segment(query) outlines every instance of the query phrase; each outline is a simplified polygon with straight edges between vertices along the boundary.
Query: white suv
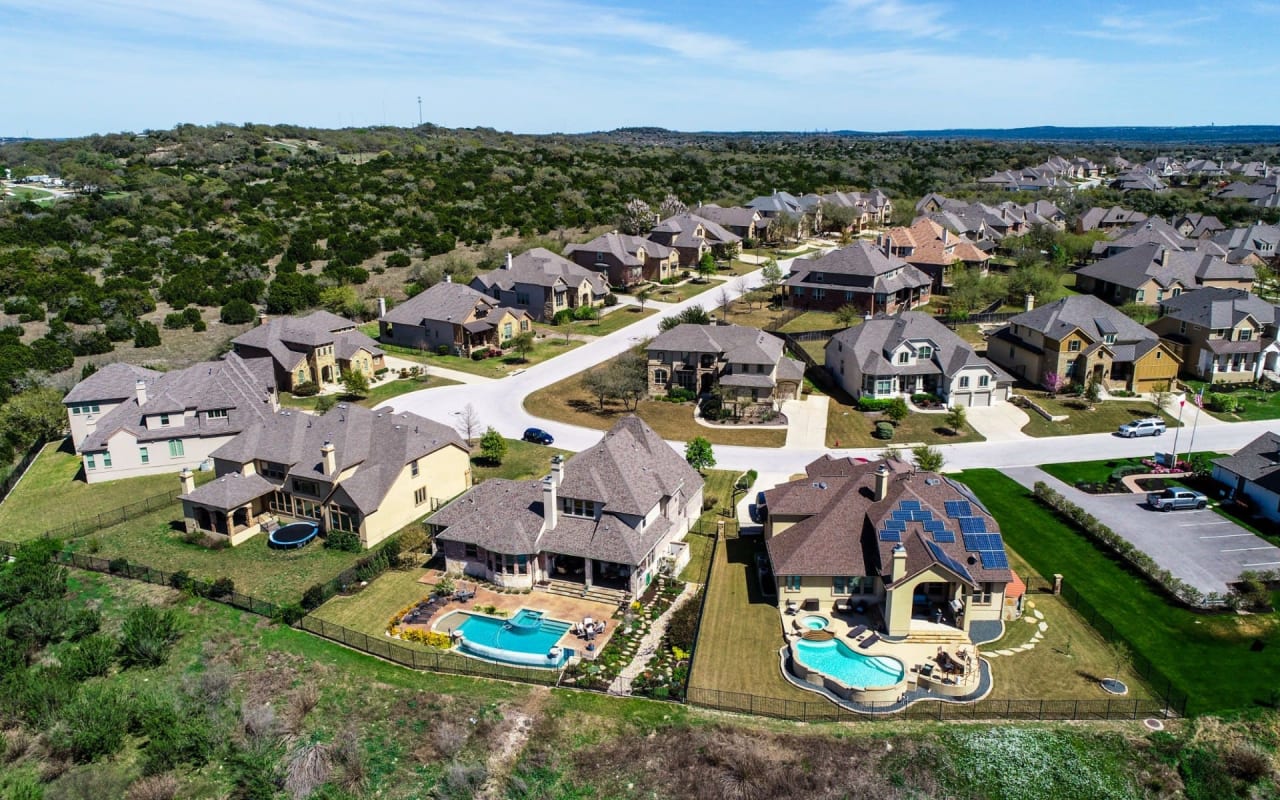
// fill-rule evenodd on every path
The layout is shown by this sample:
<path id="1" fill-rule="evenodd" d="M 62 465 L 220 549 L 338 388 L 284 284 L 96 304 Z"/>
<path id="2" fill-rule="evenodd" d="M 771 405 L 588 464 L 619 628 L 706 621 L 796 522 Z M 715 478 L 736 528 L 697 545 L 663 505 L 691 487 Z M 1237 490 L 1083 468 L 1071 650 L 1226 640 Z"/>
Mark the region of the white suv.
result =
<path id="1" fill-rule="evenodd" d="M 1123 437 L 1130 438 L 1144 436 L 1159 436 L 1166 432 L 1166 424 L 1163 419 L 1152 417 L 1132 421 L 1119 427 L 1117 434 Z"/>

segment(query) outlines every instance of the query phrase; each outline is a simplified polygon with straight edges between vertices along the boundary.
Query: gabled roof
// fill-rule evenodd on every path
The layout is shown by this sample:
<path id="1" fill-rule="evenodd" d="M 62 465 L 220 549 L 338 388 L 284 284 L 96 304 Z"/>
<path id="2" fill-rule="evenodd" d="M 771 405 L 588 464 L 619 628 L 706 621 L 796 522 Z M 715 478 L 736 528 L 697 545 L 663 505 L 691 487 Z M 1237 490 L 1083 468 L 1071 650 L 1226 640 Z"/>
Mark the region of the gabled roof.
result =
<path id="1" fill-rule="evenodd" d="M 685 212 L 667 218 L 657 223 L 652 229 L 652 233 L 662 233 L 671 235 L 673 243 L 677 246 L 696 247 L 699 238 L 708 243 L 726 245 L 741 242 L 741 237 L 727 230 L 718 223 L 691 213 Z M 697 237 L 697 231 L 700 226 L 703 232 L 701 237 Z"/>
<path id="2" fill-rule="evenodd" d="M 375 355 L 381 355 L 382 351 L 372 339 L 358 330 L 355 322 L 323 310 L 319 310 L 302 317 L 283 317 L 271 319 L 249 330 L 232 340 L 234 346 L 267 352 L 283 371 L 292 371 L 314 347 L 333 344 L 337 358 L 347 360 L 361 348 Z"/>
<path id="3" fill-rule="evenodd" d="M 702 325 L 683 323 L 657 335 L 648 345 L 649 350 L 707 353 L 721 354 L 729 363 L 775 364 L 783 357 L 784 343 L 780 338 L 755 328 L 735 325 Z"/>
<path id="4" fill-rule="evenodd" d="M 580 251 L 589 253 L 606 252 L 610 254 L 623 266 L 644 266 L 644 262 L 636 254 L 643 248 L 647 258 L 664 259 L 671 257 L 673 250 L 665 245 L 637 236 L 619 233 L 615 231 L 600 235 L 586 243 L 566 245 L 565 252 L 567 256 Z"/>
<path id="5" fill-rule="evenodd" d="M 502 308 L 498 301 L 466 285 L 446 281 L 435 285 L 408 299 L 385 314 L 380 320 L 395 324 L 422 325 L 424 321 L 443 322 L 455 325 L 464 324 L 474 312 L 484 316 L 496 310 L 506 310 L 518 317 L 527 316 L 523 310 Z"/>
<path id="6" fill-rule="evenodd" d="M 991 257 L 961 236 L 952 236 L 946 227 L 927 217 L 916 218 L 910 227 L 893 227 L 882 236 L 891 242 L 894 249 L 910 247 L 913 251 L 901 257 L 909 263 L 946 266 L 959 262 L 987 262 Z"/>
<path id="7" fill-rule="evenodd" d="M 1280 252 L 1280 226 L 1256 223 L 1247 227 L 1229 229 L 1214 236 L 1211 240 L 1229 250 L 1241 249 L 1262 254 L 1269 258 Z"/>
<path id="8" fill-rule="evenodd" d="M 1013 378 L 986 359 L 977 355 L 971 345 L 931 316 L 920 312 L 906 311 L 894 316 L 880 316 L 844 330 L 833 336 L 826 350 L 831 352 L 831 342 L 853 354 L 862 374 L 941 374 L 949 377 L 965 366 L 985 367 L 996 377 L 997 383 L 1012 382 Z M 924 364 L 898 365 L 891 355 L 905 342 L 928 343 L 934 352 Z"/>
<path id="9" fill-rule="evenodd" d="M 150 388 L 163 373 L 121 362 L 116 362 L 103 366 L 91 375 L 77 383 L 63 399 L 63 405 L 121 400 L 135 396 L 138 381 L 142 381 Z"/>
<path id="10" fill-rule="evenodd" d="M 1244 290 L 1215 287 L 1205 287 L 1161 301 L 1162 314 L 1177 320 L 1213 329 L 1231 328 L 1247 317 L 1252 317 L 1261 326 L 1276 325 L 1280 308 Z"/>
<path id="11" fill-rule="evenodd" d="M 1094 207 L 1089 209 L 1082 215 L 1079 228 L 1085 232 L 1099 228 L 1109 228 L 1124 225 L 1130 225 L 1146 221 L 1148 217 L 1144 213 L 1116 206 L 1110 208 Z"/>
<path id="12" fill-rule="evenodd" d="M 1271 492 L 1280 493 L 1280 433 L 1266 432 L 1239 450 L 1232 456 L 1216 459 L 1213 463 Z"/>
<path id="13" fill-rule="evenodd" d="M 513 257 L 509 266 L 478 274 L 472 279 L 471 286 L 482 291 L 496 286 L 503 290 L 513 291 L 517 285 L 529 285 L 550 288 L 565 286 L 579 286 L 584 279 L 591 284 L 593 293 L 603 295 L 609 291 L 604 277 L 599 273 L 581 266 L 545 248 L 537 247 Z"/>
<path id="14" fill-rule="evenodd" d="M 1092 341 L 1101 341 L 1105 334 L 1114 330 L 1117 343 L 1155 343 L 1158 339 L 1155 334 L 1103 301 L 1092 295 L 1071 295 L 1010 318 L 1007 324 L 1026 327 L 1044 334 L 1049 339 L 1060 340 L 1077 328 Z"/>
<path id="15" fill-rule="evenodd" d="M 713 204 L 706 204 L 693 209 L 693 213 L 698 216 L 724 226 L 740 227 L 745 228 L 754 225 L 759 225 L 765 222 L 756 209 L 738 206 L 730 207 L 723 207 Z"/>
<path id="16" fill-rule="evenodd" d="M 573 456 L 566 462 L 560 492 L 563 496 L 603 503 L 606 513 L 640 515 L 647 513 L 664 496 L 670 496 L 683 486 L 686 498 L 702 487 L 703 479 L 675 450 L 638 417 L 630 414 L 619 421 L 596 445 Z"/>
<path id="17" fill-rule="evenodd" d="M 832 288 L 846 288 L 890 292 L 909 287 L 923 287 L 931 284 L 931 278 L 899 257 L 886 254 L 883 248 L 864 240 L 847 247 L 831 251 L 816 258 L 796 259 L 792 264 L 792 273 L 786 282 L 788 286 L 829 284 Z M 812 273 L 823 273 L 824 281 L 812 281 Z"/>
<path id="18" fill-rule="evenodd" d="M 1136 246 L 1077 270 L 1076 274 L 1108 282 L 1131 289 L 1138 289 L 1153 279 L 1159 287 L 1168 288 L 1179 284 L 1189 290 L 1205 282 L 1228 280 L 1252 282 L 1256 277 L 1253 267 L 1241 264 L 1231 264 L 1219 258 L 1199 253 L 1172 249 L 1160 244 L 1150 243 Z"/>

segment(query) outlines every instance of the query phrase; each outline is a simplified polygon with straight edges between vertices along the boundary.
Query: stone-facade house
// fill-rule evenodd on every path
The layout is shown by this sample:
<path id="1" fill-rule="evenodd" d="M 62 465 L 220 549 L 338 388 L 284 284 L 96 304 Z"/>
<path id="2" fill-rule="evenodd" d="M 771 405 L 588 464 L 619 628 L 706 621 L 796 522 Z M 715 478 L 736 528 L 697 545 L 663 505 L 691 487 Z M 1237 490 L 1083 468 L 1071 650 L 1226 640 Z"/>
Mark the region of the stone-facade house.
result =
<path id="1" fill-rule="evenodd" d="M 532 329 L 532 321 L 529 313 L 521 309 L 504 306 L 499 301 L 468 286 L 445 280 L 406 300 L 379 318 L 380 340 L 395 345 L 435 351 L 444 348 L 450 354 L 469 356 L 473 351 L 504 347 L 512 338 Z"/>
<path id="2" fill-rule="evenodd" d="M 413 414 L 339 404 L 321 417 L 295 411 L 282 411 L 249 427 L 212 453 L 218 478 L 197 488 L 189 472 L 182 473 L 184 517 L 187 531 L 200 531 L 237 546 L 273 522 L 308 521 L 317 523 L 323 532 L 344 531 L 358 534 L 363 547 L 372 547 L 471 486 L 470 451 L 453 428 Z"/>
<path id="3" fill-rule="evenodd" d="M 509 253 L 502 268 L 476 275 L 470 283 L 471 287 L 494 298 L 503 306 L 525 310 L 535 321 L 550 321 L 559 311 L 571 311 L 580 307 L 602 307 L 608 292 L 607 280 L 601 273 L 585 268 L 539 246 L 513 257 Z"/>
<path id="4" fill-rule="evenodd" d="M 322 310 L 300 317 L 285 317 L 270 319 L 262 315 L 257 326 L 232 340 L 233 351 L 245 359 L 268 358 L 273 362 L 277 389 L 290 392 L 301 384 L 313 383 L 323 388 L 337 385 L 345 373 L 353 370 L 363 373 L 370 381 L 385 365 L 384 353 L 372 339 L 357 329 L 355 322 Z"/>
<path id="5" fill-rule="evenodd" d="M 1123 208 L 1118 205 L 1110 208 L 1092 207 L 1083 213 L 1077 222 L 1076 227 L 1076 232 L 1083 233 L 1095 230 L 1108 231 L 1131 227 L 1136 224 L 1145 222 L 1149 217 L 1144 213 Z"/>
<path id="6" fill-rule="evenodd" d="M 678 325 L 654 338 L 648 345 L 649 392 L 651 396 L 663 395 L 677 386 L 703 395 L 719 390 L 726 404 L 743 405 L 762 403 L 776 404 L 786 400 L 799 399 L 804 373 L 803 364 L 785 355 L 784 344 L 780 338 L 754 328 L 734 325 L 699 325 L 686 323 Z"/>
<path id="7" fill-rule="evenodd" d="M 1092 379 L 1098 380 L 1104 388 L 1146 393 L 1166 384 L 1171 385 L 1181 367 L 1177 355 L 1153 333 L 1103 301 L 1091 295 L 1073 295 L 1017 315 L 988 339 L 987 358 L 1016 377 L 1041 386 L 1049 373 L 1056 374 L 1070 384 L 1083 384 Z"/>
<path id="8" fill-rule="evenodd" d="M 597 237 L 584 244 L 571 244 L 565 247 L 565 256 L 576 264 L 606 275 L 610 285 L 625 288 L 636 285 L 646 280 L 658 282 L 677 277 L 679 270 L 679 255 L 674 249 L 642 237 L 618 233 L 614 231 Z"/>
<path id="9" fill-rule="evenodd" d="M 916 219 L 910 227 L 893 227 L 879 237 L 877 242 L 891 253 L 931 276 L 933 293 L 944 293 L 951 287 L 954 269 L 958 265 L 974 270 L 983 276 L 987 275 L 990 255 L 965 238 L 954 234 L 941 224 L 926 217 Z"/>
<path id="10" fill-rule="evenodd" d="M 757 209 L 744 207 L 724 207 L 714 204 L 705 204 L 692 209 L 692 214 L 715 223 L 742 239 L 745 243 L 749 241 L 754 244 L 766 238 L 769 222 Z"/>
<path id="11" fill-rule="evenodd" d="M 450 573 L 474 576 L 505 587 L 529 589 L 554 583 L 569 586 L 586 595 L 619 601 L 638 598 L 660 570 L 677 571 L 689 558 L 683 539 L 702 510 L 703 478 L 666 442 L 636 416 L 625 416 L 598 443 L 564 461 L 553 457 L 550 474 L 541 480 L 519 481 L 492 479 L 472 488 L 428 518 L 436 547 Z"/>
<path id="12" fill-rule="evenodd" d="M 818 257 L 793 261 L 790 275 L 783 284 L 792 307 L 833 310 L 845 305 L 852 305 L 865 313 L 895 313 L 900 310 L 908 310 L 930 302 L 932 281 L 931 277 L 899 257 L 890 254 L 886 246 L 859 241 L 850 246 L 829 252 Z"/>
<path id="13" fill-rule="evenodd" d="M 1261 298 L 1239 289 L 1204 288 L 1167 299 L 1160 304 L 1161 317 L 1148 325 L 1181 360 L 1184 374 L 1212 383 L 1244 383 L 1256 381 L 1264 371 L 1277 372 L 1280 348 L 1277 344 L 1277 326 L 1280 322 L 1280 309 Z"/>
<path id="14" fill-rule="evenodd" d="M 787 192 L 775 190 L 772 194 L 754 198 L 745 205 L 756 210 L 767 219 L 772 220 L 784 217 L 795 221 L 798 237 L 803 238 L 813 235 L 822 228 L 822 218 L 821 199 L 815 195 L 797 197 Z"/>
<path id="15" fill-rule="evenodd" d="M 1014 580 L 997 522 L 966 487 L 943 475 L 919 471 L 896 459 L 866 463 L 824 456 L 806 467 L 804 477 L 765 491 L 768 514 L 763 530 L 780 610 L 801 609 L 833 614 L 841 605 L 865 604 L 872 619 L 880 619 L 879 630 L 892 637 L 925 637 L 927 641 L 985 641 L 997 637 L 1005 614 L 1005 591 Z M 942 637 L 950 628 L 952 639 Z"/>
<path id="16" fill-rule="evenodd" d="M 1256 277 L 1254 268 L 1244 264 L 1231 264 L 1218 257 L 1200 252 L 1182 250 L 1154 242 L 1136 246 L 1076 270 L 1076 286 L 1079 291 L 1091 293 L 1117 306 L 1132 303 L 1154 306 L 1166 299 L 1203 287 L 1211 287 L 1250 290 Z"/>
<path id="17" fill-rule="evenodd" d="M 673 249 L 677 252 L 680 267 L 696 267 L 706 253 L 711 253 L 715 258 L 725 259 L 733 257 L 740 251 L 742 238 L 710 220 L 687 212 L 669 217 L 657 223 L 651 230 L 649 240 Z"/>
<path id="18" fill-rule="evenodd" d="M 1252 510 L 1273 524 L 1280 523 L 1280 433 L 1266 432 L 1239 450 L 1233 455 L 1215 460 L 1212 475 L 1215 480 L 1226 486 L 1231 498 L 1247 502 Z"/>
<path id="19" fill-rule="evenodd" d="M 973 348 L 955 333 L 929 315 L 917 312 L 904 312 L 895 316 L 874 318 L 836 334 L 825 347 L 825 367 L 837 384 L 853 397 L 887 398 L 926 393 L 935 395 L 948 406 L 988 406 L 1007 400 L 1013 383 L 1011 376 L 974 352 Z"/>
<path id="20" fill-rule="evenodd" d="M 68 412 L 72 441 L 81 457 L 86 481 L 91 484 L 122 478 L 175 472 L 187 468 L 208 468 L 213 452 L 247 427 L 274 413 L 279 407 L 272 359 L 265 358 L 244 359 L 232 352 L 222 360 L 198 363 L 188 368 L 162 373 L 121 363 L 107 365 L 80 382 L 62 400 Z"/>

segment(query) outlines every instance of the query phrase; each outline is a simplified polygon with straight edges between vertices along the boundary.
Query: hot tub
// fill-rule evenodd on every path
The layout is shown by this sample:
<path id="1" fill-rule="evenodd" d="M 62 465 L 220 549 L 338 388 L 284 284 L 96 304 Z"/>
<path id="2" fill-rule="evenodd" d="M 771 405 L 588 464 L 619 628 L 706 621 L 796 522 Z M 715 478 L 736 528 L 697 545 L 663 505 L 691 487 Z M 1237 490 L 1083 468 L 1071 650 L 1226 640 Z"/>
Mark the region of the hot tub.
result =
<path id="1" fill-rule="evenodd" d="M 821 631 L 827 629 L 830 622 L 828 618 L 819 614 L 802 614 L 795 619 L 793 625 L 802 632 L 807 631 Z"/>

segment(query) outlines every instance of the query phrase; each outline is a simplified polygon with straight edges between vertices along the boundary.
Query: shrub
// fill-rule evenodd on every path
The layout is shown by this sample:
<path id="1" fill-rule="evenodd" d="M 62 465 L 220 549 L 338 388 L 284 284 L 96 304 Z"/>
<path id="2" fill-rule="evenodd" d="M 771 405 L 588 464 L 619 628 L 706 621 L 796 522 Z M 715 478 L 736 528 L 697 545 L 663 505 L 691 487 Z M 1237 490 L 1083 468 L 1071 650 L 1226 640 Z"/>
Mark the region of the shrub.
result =
<path id="1" fill-rule="evenodd" d="M 892 398 L 883 413 L 896 424 L 904 420 L 910 412 L 906 402 L 903 398 Z"/>
<path id="2" fill-rule="evenodd" d="M 748 471 L 737 480 L 736 484 L 736 488 L 742 491 L 749 490 L 754 484 L 758 477 L 758 472 L 753 469 Z"/>
<path id="3" fill-rule="evenodd" d="M 894 428 L 892 424 L 888 422 L 877 422 L 875 428 L 874 437 L 881 440 L 889 440 L 893 438 L 894 432 Z"/>
<path id="4" fill-rule="evenodd" d="M 243 324 L 251 322 L 256 318 L 256 310 L 248 301 L 241 298 L 236 298 L 229 301 L 221 307 L 219 316 L 221 321 L 226 324 Z"/>
<path id="5" fill-rule="evenodd" d="M 105 635 L 93 635 L 83 639 L 73 648 L 64 653 L 61 658 L 61 665 L 67 678 L 77 683 L 92 677 L 99 677 L 107 674 L 113 662 L 117 646 L 114 639 Z"/>
<path id="6" fill-rule="evenodd" d="M 448 356 L 451 352 L 451 348 L 447 345 L 442 344 L 436 347 L 435 351 L 437 355 L 442 356 Z"/>
<path id="7" fill-rule="evenodd" d="M 171 609 L 160 610 L 149 606 L 141 606 L 130 611 L 123 624 L 119 651 L 122 663 L 126 666 L 155 667 L 164 663 L 173 644 L 180 638 L 181 632 L 177 614 Z"/>
<path id="8" fill-rule="evenodd" d="M 180 570 L 170 575 L 169 585 L 173 588 L 179 591 L 188 591 L 192 589 L 193 582 L 192 578 L 187 570 Z"/>
<path id="9" fill-rule="evenodd" d="M 665 636 L 666 643 L 669 648 L 678 648 L 685 651 L 692 651 L 697 635 L 702 589 L 671 614 Z"/>
<path id="10" fill-rule="evenodd" d="M 893 402 L 893 398 L 874 398 L 865 396 L 859 398 L 857 402 L 857 407 L 860 411 L 869 412 L 877 412 L 886 410 Z"/>
<path id="11" fill-rule="evenodd" d="M 324 587 L 317 583 L 309 587 L 302 596 L 301 603 L 301 607 L 307 611 L 311 611 L 323 604 L 326 600 Z"/>
<path id="12" fill-rule="evenodd" d="M 130 786 L 126 795 L 126 800 L 174 800 L 177 796 L 179 785 L 177 779 L 171 775 L 153 775 L 139 779 Z"/>
<path id="13" fill-rule="evenodd" d="M 203 765 L 215 751 L 216 739 L 210 727 L 209 715 L 175 707 L 169 700 L 155 698 L 142 703 L 134 709 L 134 727 L 137 733 L 146 738 L 147 743 L 143 753 L 143 773 L 149 776 L 170 771 L 182 764 Z"/>
<path id="14" fill-rule="evenodd" d="M 294 386 L 291 393 L 296 397 L 305 397 L 314 396 L 319 393 L 320 387 L 314 382 L 308 381 Z"/>
<path id="15" fill-rule="evenodd" d="M 147 348 L 159 346 L 161 342 L 159 330 L 153 323 L 144 320 L 137 323 L 134 334 L 134 348 Z"/>
<path id="16" fill-rule="evenodd" d="M 589 305 L 582 305 L 573 310 L 572 314 L 574 320 L 595 320 L 599 314 L 597 309 Z"/>
<path id="17" fill-rule="evenodd" d="M 174 330 L 188 327 L 189 323 L 183 313 L 179 312 L 168 313 L 164 318 L 163 323 L 163 328 Z"/>
<path id="18" fill-rule="evenodd" d="M 272 617 L 274 621 L 290 626 L 294 625 L 306 615 L 306 611 L 297 603 L 278 606 Z"/>
<path id="19" fill-rule="evenodd" d="M 359 552 L 363 549 L 358 534 L 347 531 L 335 530 L 329 532 L 324 540 L 324 546 L 328 549 L 332 549 L 344 552 Z"/>
<path id="20" fill-rule="evenodd" d="M 89 684 L 82 687 L 62 709 L 48 735 L 51 748 L 56 752 L 70 757 L 77 762 L 86 763 L 100 757 L 114 754 L 123 746 L 129 718 L 126 701 L 119 691 L 113 687 L 99 684 Z"/>
<path id="21" fill-rule="evenodd" d="M 695 400 L 697 396 L 694 391 L 686 388 L 676 386 L 667 391 L 666 399 L 672 402 L 689 402 Z"/>
<path id="22" fill-rule="evenodd" d="M 619 298 L 613 293 L 611 292 L 606 294 L 603 300 L 603 305 L 606 307 L 611 307 L 616 306 L 619 302 Z"/>
<path id="23" fill-rule="evenodd" d="M 224 598 L 234 593 L 234 582 L 231 578 L 223 576 L 217 579 L 209 586 L 208 595 L 211 599 L 219 599 Z"/>

